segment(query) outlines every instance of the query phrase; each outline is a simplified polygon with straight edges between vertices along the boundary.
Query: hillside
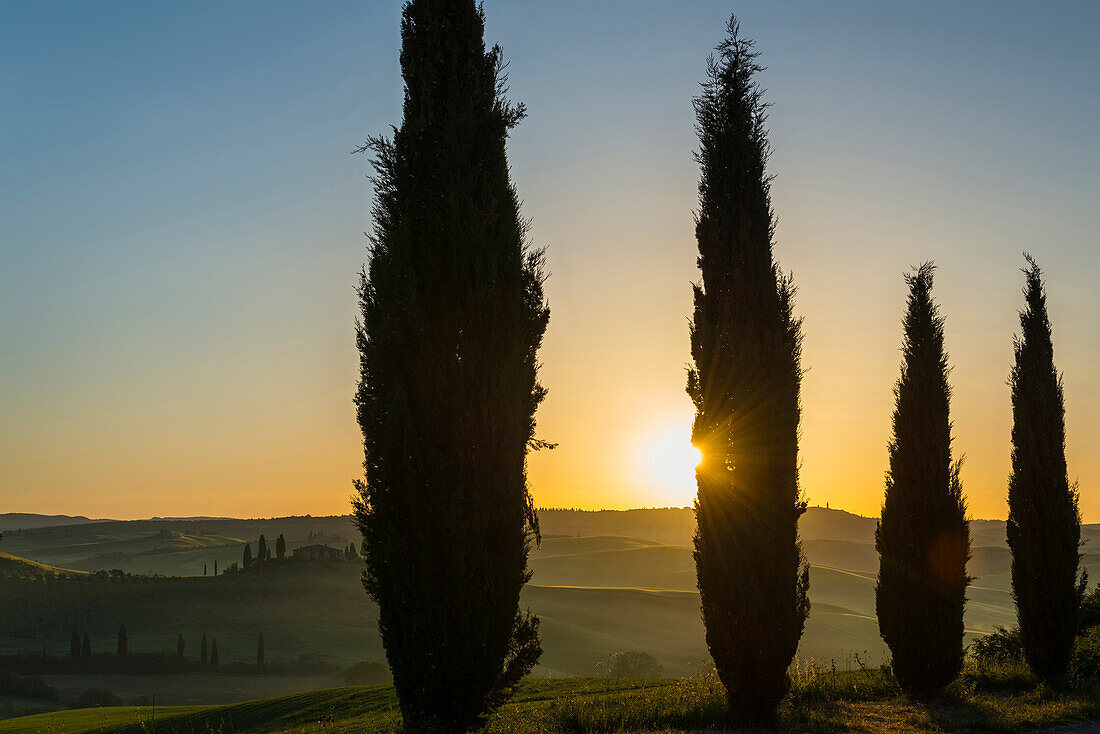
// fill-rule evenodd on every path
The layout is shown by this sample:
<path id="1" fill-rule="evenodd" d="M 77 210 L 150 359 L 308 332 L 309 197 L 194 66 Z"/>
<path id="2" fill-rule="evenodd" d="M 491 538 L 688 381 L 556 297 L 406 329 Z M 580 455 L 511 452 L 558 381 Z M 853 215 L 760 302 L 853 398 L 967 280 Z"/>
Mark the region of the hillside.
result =
<path id="1" fill-rule="evenodd" d="M 64 575 L 77 575 L 83 572 L 60 568 L 32 561 L 5 553 L 0 551 L 0 579 L 36 579 Z"/>
<path id="2" fill-rule="evenodd" d="M 177 634 L 183 634 L 193 655 L 204 632 L 217 637 L 223 661 L 252 661 L 257 633 L 263 632 L 269 660 L 288 661 L 304 656 L 341 665 L 382 657 L 373 608 L 359 584 L 360 563 L 343 561 L 272 564 L 244 573 L 212 576 L 215 561 L 221 570 L 240 560 L 244 540 L 253 543 L 264 532 L 271 548 L 281 532 L 290 550 L 311 542 L 342 548 L 356 539 L 348 516 L 247 519 L 216 518 L 101 522 L 29 529 L 4 535 L 4 550 L 30 560 L 9 559 L 9 578 L 0 579 L 0 652 L 64 653 L 73 624 L 89 633 L 94 651 L 111 652 L 118 625 L 127 625 L 132 650 L 173 651 Z M 522 601 L 541 617 L 545 649 L 539 675 L 587 674 L 611 653 L 626 650 L 650 652 L 673 674 L 690 673 L 706 656 L 690 547 L 693 518 L 689 509 L 600 511 L 542 510 L 542 545 L 531 553 L 532 580 Z M 810 508 L 802 522 L 804 545 L 811 567 L 811 615 L 798 653 L 804 658 L 848 660 L 856 653 L 875 661 L 885 655 L 874 615 L 874 585 L 879 561 L 873 543 L 875 520 L 825 508 Z M 976 578 L 968 593 L 966 626 L 971 636 L 1015 621 L 1009 586 L 1010 558 L 1003 539 L 1004 523 L 977 520 L 971 525 L 975 540 L 969 571 Z M 83 570 L 116 569 L 141 576 L 123 579 L 90 576 L 33 583 L 20 578 L 57 574 L 62 567 Z M 1086 568 L 1100 568 L 1100 556 L 1088 554 Z M 1088 526 L 1086 536 L 1097 536 L 1097 526 Z"/>

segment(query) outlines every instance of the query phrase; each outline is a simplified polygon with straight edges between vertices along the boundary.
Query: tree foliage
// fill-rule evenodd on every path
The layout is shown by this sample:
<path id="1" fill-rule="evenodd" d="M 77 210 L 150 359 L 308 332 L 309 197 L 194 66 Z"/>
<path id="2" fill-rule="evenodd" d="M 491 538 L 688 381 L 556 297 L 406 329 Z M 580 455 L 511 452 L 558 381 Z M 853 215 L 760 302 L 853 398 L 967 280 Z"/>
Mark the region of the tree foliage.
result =
<path id="1" fill-rule="evenodd" d="M 903 362 L 895 390 L 896 402 L 883 508 L 875 539 L 881 562 L 876 589 L 876 608 L 881 636 L 892 652 L 893 671 L 902 689 L 920 698 L 932 697 L 955 678 L 963 662 L 963 618 L 970 540 L 959 473 L 960 463 L 952 463 L 949 370 L 944 345 L 944 322 L 932 297 L 934 266 L 927 262 L 905 277 L 910 290 L 904 322 Z"/>
<path id="2" fill-rule="evenodd" d="M 1063 387 L 1053 361 L 1052 330 L 1047 311 L 1041 271 L 1033 259 L 1027 256 L 1025 307 L 1020 313 L 1021 335 L 1015 339 L 1015 361 L 1010 378 L 1013 412 L 1011 474 L 1009 478 L 1007 540 L 1012 553 L 1012 583 L 1025 659 L 1039 678 L 1050 681 L 1064 676 L 1068 668 L 1079 621 L 1079 610 L 1088 575 L 1080 566 L 1080 517 L 1076 487 L 1069 483 L 1065 451 L 1065 417 Z"/>
<path id="3" fill-rule="evenodd" d="M 411 0 L 403 10 L 401 66 L 405 84 L 404 116 L 391 141 L 373 137 L 362 150 L 374 153 L 376 195 L 369 265 L 361 278 L 359 342 L 361 377 L 356 403 L 365 445 L 364 480 L 357 483 L 356 519 L 363 536 L 366 566 L 363 585 L 379 607 L 379 626 L 405 724 L 412 729 L 434 727 L 457 732 L 473 726 L 505 698 L 541 655 L 536 618 L 519 611 L 519 592 L 529 577 L 526 558 L 538 525 L 526 483 L 526 454 L 534 439 L 534 414 L 545 393 L 537 381 L 537 354 L 549 316 L 543 293 L 542 254 L 530 248 L 506 161 L 505 137 L 525 112 L 506 101 L 501 50 L 483 45 L 484 17 L 475 0 Z"/>
<path id="4" fill-rule="evenodd" d="M 754 722 L 769 717 L 788 690 L 787 669 L 795 653 L 808 615 L 808 571 L 798 537 L 798 519 L 805 509 L 798 487 L 798 427 L 800 419 L 801 321 L 792 314 L 793 284 L 772 259 L 774 223 L 766 165 L 769 153 L 765 106 L 755 74 L 761 70 L 752 41 L 741 36 L 737 20 L 730 18 L 728 36 L 708 63 L 708 79 L 695 103 L 701 172 L 696 228 L 702 283 L 695 286 L 691 342 L 694 365 L 688 376 L 688 390 L 696 409 L 692 440 L 704 456 L 697 470 L 695 558 L 708 646 L 735 714 Z"/>

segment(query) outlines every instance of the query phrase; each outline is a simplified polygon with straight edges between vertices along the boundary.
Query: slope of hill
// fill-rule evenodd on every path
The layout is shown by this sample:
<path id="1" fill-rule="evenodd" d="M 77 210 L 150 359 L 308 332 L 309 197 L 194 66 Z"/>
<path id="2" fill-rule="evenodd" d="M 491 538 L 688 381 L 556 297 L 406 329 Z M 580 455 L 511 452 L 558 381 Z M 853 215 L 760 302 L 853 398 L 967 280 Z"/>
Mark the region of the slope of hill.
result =
<path id="1" fill-rule="evenodd" d="M 84 572 L 60 568 L 32 561 L 5 553 L 0 551 L 0 580 L 7 579 L 39 579 L 64 575 L 78 575 Z"/>

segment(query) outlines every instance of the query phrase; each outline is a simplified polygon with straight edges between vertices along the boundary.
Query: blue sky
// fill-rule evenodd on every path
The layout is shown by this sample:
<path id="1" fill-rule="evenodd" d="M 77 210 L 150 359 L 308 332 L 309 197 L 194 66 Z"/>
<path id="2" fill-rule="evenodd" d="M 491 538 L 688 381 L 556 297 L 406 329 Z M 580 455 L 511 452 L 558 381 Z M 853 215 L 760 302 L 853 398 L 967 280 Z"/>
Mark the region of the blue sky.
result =
<path id="1" fill-rule="evenodd" d="M 690 466 L 653 473 L 652 453 L 691 419 L 683 384 L 694 255 L 692 215 L 697 177 L 691 99 L 731 10 L 758 44 L 770 103 L 778 259 L 794 273 L 806 326 L 802 480 L 809 501 L 874 514 L 880 502 L 906 267 L 933 258 L 952 356 L 957 450 L 968 455 L 964 481 L 976 516 L 1003 517 L 1010 414 L 1006 387 L 1025 248 L 1047 271 L 1058 364 L 1065 371 L 1071 475 L 1081 479 L 1085 518 L 1100 521 L 1099 483 L 1096 293 L 1100 180 L 1100 5 L 1093 3 L 710 2 L 486 0 L 487 40 L 504 46 L 512 93 L 530 112 L 510 141 L 510 161 L 536 244 L 548 246 L 552 321 L 542 358 L 550 398 L 540 413 L 540 432 L 561 448 L 532 458 L 532 483 L 540 505 L 623 507 L 689 503 Z M 12 510 L 110 515 L 342 513 L 361 458 L 350 398 L 357 374 L 353 340 L 356 272 L 364 260 L 370 197 L 366 160 L 351 148 L 400 120 L 399 1 L 361 2 L 5 2 L 0 9 L 0 347 L 0 498 Z"/>

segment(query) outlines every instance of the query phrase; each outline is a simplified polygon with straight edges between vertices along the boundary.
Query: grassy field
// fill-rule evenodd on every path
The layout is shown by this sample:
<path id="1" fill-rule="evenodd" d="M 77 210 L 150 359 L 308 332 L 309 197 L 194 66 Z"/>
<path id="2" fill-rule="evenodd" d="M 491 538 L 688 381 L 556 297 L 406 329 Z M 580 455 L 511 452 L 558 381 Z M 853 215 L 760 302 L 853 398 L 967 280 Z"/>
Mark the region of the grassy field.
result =
<path id="1" fill-rule="evenodd" d="M 796 732 L 866 732 L 1019 732 L 1100 716 L 1100 700 L 1095 689 L 1056 691 L 1034 688 L 1018 694 L 981 693 L 967 688 L 965 677 L 940 700 L 926 705 L 905 700 L 879 670 L 839 672 L 814 668 L 796 672 L 794 690 L 768 730 Z M 160 708 L 132 707 L 90 709 L 43 714 L 0 722 L 0 734 L 87 734 L 113 732 L 121 734 L 317 734 L 386 733 L 400 730 L 393 688 L 377 686 L 316 691 L 225 706 Z M 699 678 L 625 681 L 576 678 L 525 682 L 511 701 L 487 721 L 486 734 L 745 731 L 728 719 L 721 689 L 711 679 Z"/>

